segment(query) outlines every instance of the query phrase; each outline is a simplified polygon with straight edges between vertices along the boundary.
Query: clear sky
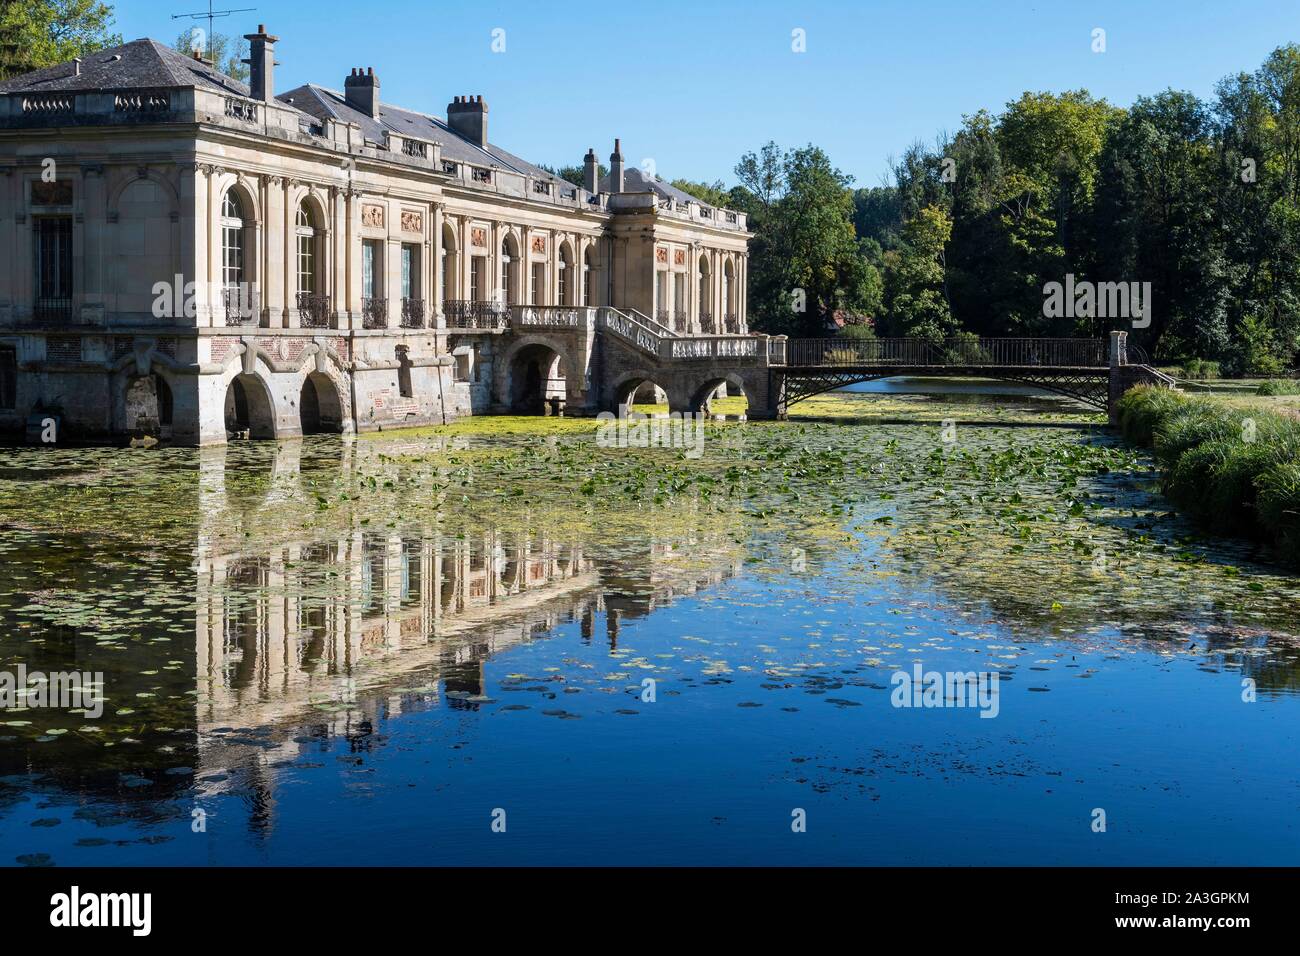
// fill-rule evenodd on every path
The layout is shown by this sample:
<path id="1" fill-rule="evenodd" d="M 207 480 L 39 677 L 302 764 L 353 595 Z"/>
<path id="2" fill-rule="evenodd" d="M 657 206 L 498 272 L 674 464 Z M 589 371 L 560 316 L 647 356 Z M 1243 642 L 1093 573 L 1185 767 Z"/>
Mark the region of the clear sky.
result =
<path id="1" fill-rule="evenodd" d="M 1082 87 L 1119 105 L 1172 86 L 1208 98 L 1223 75 L 1255 69 L 1275 46 L 1300 39 L 1300 0 L 810 0 L 663 0 L 562 3 L 419 0 L 216 0 L 216 8 L 257 7 L 216 21 L 218 32 L 248 33 L 261 21 L 278 37 L 276 86 L 279 92 L 308 81 L 340 89 L 351 66 L 373 66 L 381 78 L 382 100 L 439 115 L 457 94 L 481 94 L 488 100 L 491 141 L 536 163 L 578 164 L 589 146 L 606 162 L 616 135 L 630 164 L 652 159 L 660 176 L 732 183 L 737 157 L 772 138 L 785 147 L 814 142 L 861 185 L 878 185 L 889 160 L 917 138 L 928 142 L 982 106 L 996 111 L 1027 89 L 1057 91 Z M 117 0 L 117 29 L 128 39 L 147 36 L 170 42 L 189 24 L 169 15 L 205 9 L 207 0 Z M 1106 30 L 1106 52 L 1092 52 L 1094 28 Z M 792 52 L 793 30 L 805 30 L 806 52 Z M 504 30 L 504 52 L 492 52 L 493 30 Z"/>

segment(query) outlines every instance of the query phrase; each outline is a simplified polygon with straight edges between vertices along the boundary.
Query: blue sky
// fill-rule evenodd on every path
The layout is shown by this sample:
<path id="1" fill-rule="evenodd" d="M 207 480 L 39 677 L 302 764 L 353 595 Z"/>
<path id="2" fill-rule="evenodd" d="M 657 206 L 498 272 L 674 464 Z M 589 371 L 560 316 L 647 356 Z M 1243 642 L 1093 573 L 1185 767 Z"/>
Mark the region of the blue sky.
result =
<path id="1" fill-rule="evenodd" d="M 792 3 L 773 0 L 662 0 L 578 3 L 312 0 L 220 0 L 216 8 L 257 7 L 216 21 L 218 32 L 251 33 L 261 21 L 280 38 L 276 87 L 283 91 L 308 80 L 339 89 L 350 66 L 373 66 L 381 79 L 383 100 L 441 116 L 454 94 L 483 94 L 489 103 L 492 141 L 537 163 L 577 164 L 590 145 L 605 162 L 617 135 L 631 164 L 652 158 L 660 175 L 732 183 L 736 158 L 772 138 L 784 146 L 817 143 L 860 185 L 878 185 L 889 159 L 917 138 L 927 142 L 982 106 L 996 110 L 1025 90 L 1060 90 L 1083 87 L 1120 105 L 1171 86 L 1209 97 L 1222 75 L 1255 68 L 1274 47 L 1300 38 L 1300 4 L 1293 0 L 1128 0 L 1122 3 L 1057 0 L 876 0 Z M 207 0 L 121 0 L 116 4 L 119 33 L 171 41 L 189 21 L 173 21 L 168 14 L 203 9 Z M 1092 30 L 1106 30 L 1106 53 L 1092 53 Z M 792 53 L 792 30 L 805 30 L 807 52 Z M 505 52 L 492 53 L 492 30 L 505 30 Z"/>

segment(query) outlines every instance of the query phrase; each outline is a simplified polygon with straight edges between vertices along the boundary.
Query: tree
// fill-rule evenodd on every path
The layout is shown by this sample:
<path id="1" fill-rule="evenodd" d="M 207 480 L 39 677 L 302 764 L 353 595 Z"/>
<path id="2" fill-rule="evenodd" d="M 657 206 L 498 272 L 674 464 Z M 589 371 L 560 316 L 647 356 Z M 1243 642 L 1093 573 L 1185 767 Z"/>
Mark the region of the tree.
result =
<path id="1" fill-rule="evenodd" d="M 205 47 L 204 41 L 204 31 L 197 27 L 192 27 L 178 35 L 174 45 L 175 49 L 189 54 L 196 50 L 219 71 L 232 78 L 242 82 L 247 81 L 250 75 L 250 67 L 242 61 L 248 56 L 248 44 L 242 37 L 233 37 L 218 33 L 212 33 Z"/>
<path id="2" fill-rule="evenodd" d="M 95 0 L 6 0 L 0 7 L 0 80 L 67 61 L 122 42 L 121 37 L 109 31 L 114 20 L 111 5 Z"/>
<path id="3" fill-rule="evenodd" d="M 572 165 L 556 168 L 544 164 L 538 167 L 576 186 L 584 187 L 585 168 L 581 165 Z M 608 173 L 608 169 L 605 165 L 597 163 L 597 182 Z"/>
<path id="4" fill-rule="evenodd" d="M 696 182 L 685 179 L 676 179 L 671 182 L 672 186 L 685 192 L 709 206 L 727 208 L 731 198 L 723 182 L 719 180 L 711 184 Z"/>
<path id="5" fill-rule="evenodd" d="M 952 233 L 952 221 L 942 208 L 932 204 L 921 209 L 916 217 L 905 223 L 900 236 L 900 247 L 886 255 L 885 293 L 889 310 L 889 334 L 913 336 L 939 341 L 956 330 L 945 290 L 945 250 Z"/>
<path id="6" fill-rule="evenodd" d="M 735 170 L 751 200 L 751 226 L 757 232 L 750 251 L 750 310 L 755 328 L 798 335 L 823 335 L 836 309 L 861 309 L 872 306 L 873 287 L 878 297 L 879 280 L 860 254 L 852 220 L 851 178 L 834 168 L 824 151 L 811 145 L 783 153 L 771 142 L 757 152 L 744 155 Z"/>

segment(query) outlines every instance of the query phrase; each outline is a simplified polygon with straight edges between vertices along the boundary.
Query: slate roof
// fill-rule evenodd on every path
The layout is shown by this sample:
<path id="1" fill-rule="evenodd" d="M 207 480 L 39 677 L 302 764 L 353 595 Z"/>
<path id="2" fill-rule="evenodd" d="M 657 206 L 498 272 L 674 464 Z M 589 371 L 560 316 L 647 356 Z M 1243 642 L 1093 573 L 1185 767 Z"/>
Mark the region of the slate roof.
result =
<path id="1" fill-rule="evenodd" d="M 368 141 L 383 143 L 385 130 L 439 143 L 445 160 L 483 166 L 494 165 L 536 178 L 553 177 L 547 171 L 490 143 L 484 149 L 460 135 L 438 117 L 403 109 L 381 102 L 379 118 L 374 118 L 349 106 L 343 93 L 313 84 L 307 84 L 277 96 L 279 101 L 305 112 L 319 120 L 328 118 L 357 124 Z"/>
<path id="2" fill-rule="evenodd" d="M 71 61 L 24 74 L 0 83 L 0 93 L 33 92 L 58 92 L 130 89 L 201 88 L 247 96 L 248 87 L 202 62 L 159 42 L 145 38 L 83 56 L 79 76 Z"/>
<path id="3" fill-rule="evenodd" d="M 83 56 L 79 75 L 71 61 L 34 71 L 0 83 L 0 93 L 62 92 L 135 89 L 198 88 L 249 96 L 249 87 L 203 62 L 152 39 L 144 38 Z M 385 130 L 439 143 L 445 160 L 483 166 L 497 166 L 535 178 L 556 178 L 552 173 L 490 143 L 484 148 L 458 134 L 441 118 L 404 109 L 381 102 L 378 119 L 349 107 L 343 93 L 314 84 L 307 84 L 277 96 L 278 101 L 320 122 L 327 118 L 358 124 L 367 140 L 382 144 Z M 647 178 L 638 167 L 625 168 L 626 191 L 649 191 L 680 202 L 699 200 L 661 180 Z M 608 175 L 601 180 L 600 189 L 606 192 L 611 180 Z"/>
<path id="4" fill-rule="evenodd" d="M 639 192 L 650 191 L 655 193 L 661 198 L 670 198 L 677 202 L 694 202 L 701 205 L 701 200 L 658 178 L 648 178 L 639 167 L 625 165 L 624 188 L 626 192 Z M 612 183 L 612 173 L 602 177 L 599 183 L 599 191 L 607 192 Z"/>

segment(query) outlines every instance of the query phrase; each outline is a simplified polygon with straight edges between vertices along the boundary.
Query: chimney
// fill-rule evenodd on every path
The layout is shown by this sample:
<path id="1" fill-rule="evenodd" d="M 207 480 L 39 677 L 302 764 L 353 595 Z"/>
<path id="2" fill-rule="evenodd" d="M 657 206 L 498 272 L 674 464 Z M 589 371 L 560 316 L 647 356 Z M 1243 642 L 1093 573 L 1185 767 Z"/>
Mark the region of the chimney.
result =
<path id="1" fill-rule="evenodd" d="M 379 91 L 380 83 L 371 66 L 364 70 L 355 67 L 345 81 L 345 97 L 347 104 L 356 110 L 373 118 L 379 117 Z"/>
<path id="2" fill-rule="evenodd" d="M 620 147 L 620 140 L 616 138 L 613 152 L 610 158 L 610 193 L 621 193 L 625 191 L 624 163 Z"/>
<path id="3" fill-rule="evenodd" d="M 270 103 L 274 98 L 273 70 L 274 64 L 274 45 L 280 38 L 266 34 L 265 25 L 259 25 L 258 32 L 244 37 L 250 44 L 249 59 L 242 61 L 250 65 L 250 97 Z"/>
<path id="4" fill-rule="evenodd" d="M 483 148 L 487 147 L 488 140 L 487 135 L 488 107 L 482 96 L 458 96 L 447 106 L 447 123 L 454 131 Z"/>
<path id="5" fill-rule="evenodd" d="M 82 58 L 74 58 L 73 62 L 74 64 L 74 76 L 81 76 Z"/>
<path id="6" fill-rule="evenodd" d="M 588 192 L 594 194 L 598 192 L 599 171 L 597 159 L 593 149 L 589 149 L 584 159 L 584 189 Z"/>

